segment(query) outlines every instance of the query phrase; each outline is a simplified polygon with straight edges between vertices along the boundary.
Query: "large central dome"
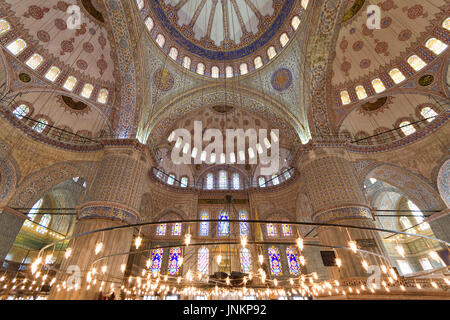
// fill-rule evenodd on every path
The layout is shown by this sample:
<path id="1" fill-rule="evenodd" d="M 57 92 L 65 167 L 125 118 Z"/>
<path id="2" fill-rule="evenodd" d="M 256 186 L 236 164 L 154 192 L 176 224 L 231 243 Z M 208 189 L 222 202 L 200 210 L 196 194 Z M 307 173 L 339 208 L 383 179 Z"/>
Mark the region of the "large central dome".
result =
<path id="1" fill-rule="evenodd" d="M 284 0 L 154 0 L 146 3 L 142 2 L 141 14 L 150 33 L 159 45 L 175 60 L 179 62 L 189 69 L 203 75 L 209 75 L 213 77 L 231 77 L 257 69 L 275 57 L 293 36 L 299 25 L 308 1 Z"/>

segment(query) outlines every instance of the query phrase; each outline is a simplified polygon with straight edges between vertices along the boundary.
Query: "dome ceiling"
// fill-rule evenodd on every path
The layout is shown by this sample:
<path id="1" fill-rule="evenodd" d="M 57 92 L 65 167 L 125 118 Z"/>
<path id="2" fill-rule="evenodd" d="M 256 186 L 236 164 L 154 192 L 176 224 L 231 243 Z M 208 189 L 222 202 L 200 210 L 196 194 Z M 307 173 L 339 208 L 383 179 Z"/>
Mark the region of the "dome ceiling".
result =
<path id="1" fill-rule="evenodd" d="M 159 46 L 168 53 L 170 57 L 191 70 L 203 75 L 210 75 L 216 73 L 210 69 L 214 66 L 218 67 L 217 77 L 230 77 L 246 73 L 258 68 L 276 56 L 292 37 L 299 25 L 308 1 L 281 0 L 158 0 L 156 1 L 137 1 L 138 8 L 148 30 Z M 203 64 L 199 71 L 197 66 L 199 62 Z M 231 67 L 233 71 L 225 71 L 226 67 Z M 243 69 L 239 68 L 243 63 L 247 64 Z"/>

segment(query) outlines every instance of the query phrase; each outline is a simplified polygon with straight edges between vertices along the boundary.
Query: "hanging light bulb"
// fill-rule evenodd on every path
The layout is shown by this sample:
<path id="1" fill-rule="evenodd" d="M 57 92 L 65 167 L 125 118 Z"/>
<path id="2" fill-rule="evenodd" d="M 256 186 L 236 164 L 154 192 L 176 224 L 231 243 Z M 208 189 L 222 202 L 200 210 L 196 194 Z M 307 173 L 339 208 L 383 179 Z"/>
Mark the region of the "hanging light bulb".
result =
<path id="1" fill-rule="evenodd" d="M 172 142 L 175 137 L 175 131 L 172 131 L 168 138 L 168 141 L 171 142 Z"/>
<path id="2" fill-rule="evenodd" d="M 271 134 L 272 142 L 273 140 L 276 144 L 278 142 L 278 138 L 274 131 L 271 131 L 270 136 Z"/>
<path id="3" fill-rule="evenodd" d="M 121 272 L 124 273 L 126 269 L 126 265 L 124 264 L 122 264 L 121 267 Z"/>
<path id="4" fill-rule="evenodd" d="M 369 268 L 368 262 L 366 260 L 362 260 L 361 263 L 363 267 L 367 272 Z"/>
<path id="5" fill-rule="evenodd" d="M 357 252 L 357 246 L 356 242 L 352 241 L 349 241 L 348 244 L 350 249 L 355 253 Z"/>
<path id="6" fill-rule="evenodd" d="M 302 238 L 300 236 L 298 239 L 297 237 L 296 243 L 297 241 L 297 245 L 300 251 L 302 251 L 304 247 L 304 242 Z"/>
<path id="7" fill-rule="evenodd" d="M 183 154 L 187 154 L 189 150 L 190 145 L 191 144 L 187 143 L 183 146 L 183 151 L 182 149 Z"/>
<path id="8" fill-rule="evenodd" d="M 230 283 L 230 279 L 228 276 L 226 279 L 226 283 L 229 287 Z"/>
<path id="9" fill-rule="evenodd" d="M 398 245 L 397 244 L 396 249 L 400 256 L 402 256 L 404 259 L 405 255 L 405 251 L 403 247 L 404 246 Z"/>
<path id="10" fill-rule="evenodd" d="M 274 285 L 277 286 L 278 286 L 278 280 L 276 279 L 274 279 Z"/>
<path id="11" fill-rule="evenodd" d="M 182 141 L 182 138 L 180 137 L 177 138 L 174 148 L 175 146 L 175 149 L 179 149 L 181 145 Z"/>
<path id="12" fill-rule="evenodd" d="M 391 275 L 394 280 L 397 280 L 398 278 L 397 274 L 393 268 L 392 267 L 389 271 Z"/>
<path id="13" fill-rule="evenodd" d="M 182 265 L 184 260 L 182 256 L 180 256 L 179 261 L 179 266 L 181 266 Z"/>
<path id="14" fill-rule="evenodd" d="M 225 164 L 226 162 L 226 157 L 225 153 L 221 153 L 220 156 L 220 164 Z"/>
<path id="15" fill-rule="evenodd" d="M 185 237 L 185 242 L 186 246 L 190 246 L 189 245 L 191 241 L 191 236 L 190 234 L 186 234 Z"/>
<path id="16" fill-rule="evenodd" d="M 142 238 L 139 234 L 138 237 L 135 238 L 135 245 L 136 249 L 139 249 L 140 245 L 141 247 L 142 239 Z"/>
<path id="17" fill-rule="evenodd" d="M 258 259 L 259 257 L 259 263 L 262 265 L 264 261 L 264 256 L 263 255 L 259 255 Z"/>
<path id="18" fill-rule="evenodd" d="M 95 255 L 96 255 L 101 251 L 103 247 L 103 243 L 101 242 L 100 242 L 96 244 L 95 251 Z"/>
<path id="19" fill-rule="evenodd" d="M 64 255 L 67 260 L 71 255 L 72 253 L 72 248 L 67 248 L 67 250 L 66 250 Z"/>
<path id="20" fill-rule="evenodd" d="M 387 273 L 387 267 L 385 265 L 381 265 L 380 267 L 382 272 L 385 274 Z"/>
<path id="21" fill-rule="evenodd" d="M 302 266 L 305 266 L 306 261 L 305 260 L 304 256 L 302 254 L 299 258 L 300 262 Z"/>
<path id="22" fill-rule="evenodd" d="M 198 151 L 198 150 L 195 146 L 192 150 L 191 156 L 192 158 L 196 158 Z"/>
<path id="23" fill-rule="evenodd" d="M 340 268 L 342 265 L 342 260 L 340 258 L 336 258 L 335 261 L 337 267 Z"/>
<path id="24" fill-rule="evenodd" d="M 200 159 L 202 162 L 206 161 L 207 153 L 206 151 L 202 151 L 200 158 Z"/>
<path id="25" fill-rule="evenodd" d="M 103 268 L 101 270 L 103 274 L 105 274 L 107 270 L 107 266 L 105 265 L 101 267 Z"/>
<path id="26" fill-rule="evenodd" d="M 222 260 L 222 256 L 219 254 L 217 257 L 217 263 L 219 266 Z"/>
<path id="27" fill-rule="evenodd" d="M 46 264 L 50 264 L 52 260 L 53 256 L 53 254 L 49 254 L 46 256 L 45 263 Z"/>

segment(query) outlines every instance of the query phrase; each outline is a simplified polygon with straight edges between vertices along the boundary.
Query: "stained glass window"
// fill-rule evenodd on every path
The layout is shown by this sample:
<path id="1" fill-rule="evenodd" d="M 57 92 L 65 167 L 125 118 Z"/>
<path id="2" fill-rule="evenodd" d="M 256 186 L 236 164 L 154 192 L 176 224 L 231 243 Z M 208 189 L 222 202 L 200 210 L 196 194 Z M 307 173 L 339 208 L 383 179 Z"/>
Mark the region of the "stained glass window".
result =
<path id="1" fill-rule="evenodd" d="M 198 272 L 204 274 L 208 274 L 209 262 L 209 251 L 207 248 L 203 247 L 204 248 L 199 249 L 198 254 Z"/>
<path id="2" fill-rule="evenodd" d="M 186 187 L 188 186 L 188 178 L 186 177 L 182 177 L 181 180 L 181 187 L 185 188 Z"/>
<path id="3" fill-rule="evenodd" d="M 0 19 L 0 35 L 10 30 L 11 28 L 11 27 L 8 21 L 4 20 L 5 19 Z"/>
<path id="4" fill-rule="evenodd" d="M 175 223 L 174 225 L 173 223 L 172 230 L 172 236 L 180 236 L 181 234 L 182 224 L 180 223 Z"/>
<path id="5" fill-rule="evenodd" d="M 179 247 L 175 247 L 177 248 L 171 248 L 169 254 L 169 258 L 168 271 L 169 275 L 177 275 L 179 272 L 179 260 L 181 256 L 181 248 Z"/>
<path id="6" fill-rule="evenodd" d="M 152 266 L 151 271 L 156 274 L 160 272 L 162 260 L 163 258 L 163 249 L 161 248 L 157 248 L 159 249 L 154 249 L 152 252 Z"/>
<path id="7" fill-rule="evenodd" d="M 209 232 L 209 222 L 207 221 L 205 222 L 201 222 L 200 224 L 200 228 L 199 232 L 200 236 L 208 236 Z M 200 219 L 203 220 L 209 220 L 209 214 L 207 211 L 203 211 L 201 214 Z"/>
<path id="8" fill-rule="evenodd" d="M 355 89 L 356 92 L 359 100 L 362 100 L 368 97 L 367 93 L 365 89 L 362 85 L 358 85 Z"/>
<path id="9" fill-rule="evenodd" d="M 23 104 L 20 104 L 13 112 L 13 114 L 19 119 L 21 119 L 29 113 L 29 107 Z"/>
<path id="10" fill-rule="evenodd" d="M 283 236 L 286 237 L 292 236 L 292 230 L 291 225 L 287 224 L 282 224 L 282 228 Z"/>
<path id="11" fill-rule="evenodd" d="M 255 58 L 254 63 L 255 69 L 257 69 L 263 66 L 263 62 L 261 57 L 259 56 Z"/>
<path id="12" fill-rule="evenodd" d="M 43 61 L 43 57 L 40 55 L 36 53 L 35 53 L 26 61 L 26 65 L 30 67 L 30 68 L 34 70 L 40 66 Z"/>
<path id="13" fill-rule="evenodd" d="M 233 182 L 233 189 L 236 190 L 240 189 L 240 177 L 238 173 L 234 173 L 233 176 L 232 180 Z"/>
<path id="14" fill-rule="evenodd" d="M 230 223 L 228 222 L 219 222 L 218 225 L 218 235 L 221 236 L 229 236 L 230 234 Z M 221 210 L 219 214 L 219 219 L 217 220 L 229 220 L 229 216 L 228 212 L 224 211 Z"/>
<path id="15" fill-rule="evenodd" d="M 39 223 L 39 225 L 36 230 L 38 232 L 42 234 L 46 232 L 50 222 L 51 218 L 52 217 L 48 214 L 44 214 L 46 215 L 43 215 Z"/>
<path id="16" fill-rule="evenodd" d="M 351 103 L 351 99 L 349 94 L 347 90 L 345 90 L 340 93 L 341 101 L 343 105 L 347 105 Z"/>
<path id="17" fill-rule="evenodd" d="M 185 56 L 183 60 L 183 65 L 186 69 L 190 69 L 191 61 L 191 59 L 187 56 Z"/>
<path id="18" fill-rule="evenodd" d="M 240 235 L 243 236 L 248 236 L 249 234 L 249 227 L 247 222 L 241 222 L 239 223 L 240 231 Z M 247 211 L 243 210 L 241 210 L 239 214 L 239 220 L 244 221 L 248 220 L 248 216 Z"/>
<path id="19" fill-rule="evenodd" d="M 427 118 L 427 122 L 430 122 L 434 120 L 434 118 L 438 116 L 438 114 L 430 107 L 425 107 L 421 109 L 420 113 L 426 120 Z"/>
<path id="20" fill-rule="evenodd" d="M 403 74 L 398 68 L 393 68 L 389 73 L 390 76 L 396 84 L 397 84 L 405 80 L 406 78 Z"/>
<path id="21" fill-rule="evenodd" d="M 300 268 L 298 262 L 298 254 L 294 248 L 288 247 L 286 250 L 287 257 L 289 268 L 291 274 L 297 276 L 300 272 Z"/>
<path id="22" fill-rule="evenodd" d="M 41 199 L 37 201 L 30 210 L 27 216 L 32 221 L 34 221 L 35 218 L 37 213 L 39 210 L 42 204 L 43 199 Z M 28 226 L 32 225 L 30 221 L 26 220 L 24 224 L 27 226 Z"/>
<path id="23" fill-rule="evenodd" d="M 172 174 L 170 174 L 168 178 L 167 182 L 169 185 L 173 185 L 175 180 L 175 176 Z"/>
<path id="24" fill-rule="evenodd" d="M 448 45 L 447 45 L 441 41 L 435 38 L 430 38 L 426 43 L 426 47 L 430 50 L 437 55 L 441 54 L 441 53 L 447 49 Z"/>
<path id="25" fill-rule="evenodd" d="M 267 235 L 270 237 L 276 237 L 277 235 L 276 225 L 272 223 L 268 223 L 267 226 Z"/>
<path id="26" fill-rule="evenodd" d="M 274 185 L 278 185 L 279 183 L 279 179 L 277 175 L 273 175 L 272 178 L 272 184 Z"/>
<path id="27" fill-rule="evenodd" d="M 250 273 L 251 271 L 251 254 L 249 249 L 247 248 L 241 248 L 240 252 L 241 272 L 244 273 Z"/>
<path id="28" fill-rule="evenodd" d="M 15 40 L 6 47 L 13 55 L 17 55 L 23 51 L 27 46 L 26 42 L 23 39 L 19 38 Z"/>
<path id="29" fill-rule="evenodd" d="M 42 133 L 46 127 L 48 123 L 48 121 L 44 119 L 41 118 L 40 120 L 39 118 L 33 127 L 33 129 L 39 133 Z"/>
<path id="30" fill-rule="evenodd" d="M 166 224 L 159 224 L 157 227 L 156 235 L 159 236 L 165 236 L 166 232 Z"/>
<path id="31" fill-rule="evenodd" d="M 206 179 L 206 187 L 208 190 L 212 190 L 214 187 L 214 177 L 213 173 L 208 173 Z"/>
<path id="32" fill-rule="evenodd" d="M 227 172 L 225 170 L 221 170 L 219 173 L 219 189 L 227 189 Z"/>
<path id="33" fill-rule="evenodd" d="M 266 182 L 264 177 L 259 177 L 258 180 L 259 187 L 264 187 L 266 186 Z"/>
<path id="34" fill-rule="evenodd" d="M 408 121 L 403 121 L 405 122 L 400 123 L 399 127 L 400 125 L 401 130 L 405 136 L 411 135 L 412 134 L 416 131 L 413 125 Z"/>
<path id="35" fill-rule="evenodd" d="M 384 84 L 381 79 L 377 78 L 373 80 L 372 81 L 372 85 L 376 93 L 380 93 L 386 90 L 386 88 Z"/>
<path id="36" fill-rule="evenodd" d="M 270 265 L 271 271 L 273 275 L 278 276 L 282 275 L 282 267 L 280 258 L 280 254 L 278 248 L 274 247 L 272 247 L 268 249 Z"/>
<path id="37" fill-rule="evenodd" d="M 412 55 L 414 56 L 409 57 L 407 61 L 410 65 L 415 71 L 419 71 L 424 68 L 427 64 L 419 57 L 416 55 Z"/>

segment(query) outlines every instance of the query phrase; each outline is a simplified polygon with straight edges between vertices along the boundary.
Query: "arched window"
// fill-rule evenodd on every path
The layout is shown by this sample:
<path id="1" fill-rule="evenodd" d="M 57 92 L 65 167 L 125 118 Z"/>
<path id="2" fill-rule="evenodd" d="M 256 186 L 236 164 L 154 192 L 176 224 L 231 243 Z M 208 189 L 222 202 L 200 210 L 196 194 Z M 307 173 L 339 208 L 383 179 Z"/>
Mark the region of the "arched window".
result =
<path id="1" fill-rule="evenodd" d="M 211 69 L 211 77 L 216 78 L 218 78 L 219 77 L 219 73 L 220 71 L 218 67 L 217 66 L 213 66 Z"/>
<path id="2" fill-rule="evenodd" d="M 197 69 L 196 72 L 201 75 L 204 75 L 205 67 L 206 66 L 202 63 L 198 63 L 197 65 Z"/>
<path id="3" fill-rule="evenodd" d="M 202 247 L 204 248 L 199 249 L 198 254 L 198 272 L 202 274 L 208 274 L 209 264 L 209 251 L 206 247 Z"/>
<path id="4" fill-rule="evenodd" d="M 225 70 L 226 76 L 228 78 L 230 78 L 234 76 L 234 74 L 233 67 L 231 66 L 227 66 Z"/>
<path id="5" fill-rule="evenodd" d="M 218 236 L 230 236 L 230 223 L 228 222 L 224 222 L 220 221 L 218 224 Z M 229 213 L 226 211 L 221 210 L 219 214 L 218 220 L 229 220 Z"/>
<path id="6" fill-rule="evenodd" d="M 233 189 L 236 190 L 240 189 L 240 177 L 238 173 L 233 173 L 232 181 L 233 183 Z"/>
<path id="7" fill-rule="evenodd" d="M 273 175 L 272 178 L 272 183 L 274 186 L 279 184 L 279 179 L 278 175 Z"/>
<path id="8" fill-rule="evenodd" d="M 293 235 L 292 230 L 292 229 L 291 225 L 287 224 L 282 224 L 282 228 L 283 236 L 285 237 L 289 237 Z"/>
<path id="9" fill-rule="evenodd" d="M 288 37 L 287 33 L 283 33 L 280 37 L 280 43 L 282 47 L 286 46 L 286 45 L 289 41 L 289 35 Z"/>
<path id="10" fill-rule="evenodd" d="M 409 210 L 411 210 L 411 215 L 414 215 L 415 221 L 416 219 L 417 224 L 420 224 L 419 228 L 422 230 L 425 230 L 430 228 L 429 224 L 425 222 L 424 223 L 425 217 L 420 209 L 410 200 L 409 199 L 407 203 Z"/>
<path id="11" fill-rule="evenodd" d="M 136 0 L 137 5 L 139 10 L 142 10 L 144 7 L 144 0 Z"/>
<path id="12" fill-rule="evenodd" d="M 359 100 L 362 100 L 368 97 L 367 93 L 364 87 L 365 86 L 360 85 L 356 87 L 355 90 Z"/>
<path id="13" fill-rule="evenodd" d="M 185 56 L 183 60 L 183 67 L 187 68 L 185 69 L 190 69 L 191 63 L 191 59 L 187 56 Z"/>
<path id="14" fill-rule="evenodd" d="M 266 186 L 266 182 L 264 176 L 263 178 L 262 176 L 258 178 L 258 181 L 259 187 L 264 187 Z"/>
<path id="15" fill-rule="evenodd" d="M 349 94 L 347 90 L 345 90 L 340 92 L 341 101 L 343 105 L 347 105 L 351 103 L 351 99 Z"/>
<path id="16" fill-rule="evenodd" d="M 181 234 L 182 227 L 182 223 L 174 223 L 172 227 L 172 236 L 180 236 Z"/>
<path id="17" fill-rule="evenodd" d="M 170 174 L 167 181 L 167 184 L 172 185 L 173 185 L 175 180 L 175 176 L 174 174 Z"/>
<path id="18" fill-rule="evenodd" d="M 416 71 L 420 71 L 422 69 L 427 65 L 419 56 L 415 55 L 409 57 L 407 61 L 410 66 Z"/>
<path id="19" fill-rule="evenodd" d="M 248 236 L 249 234 L 249 226 L 247 222 L 241 222 L 239 223 L 240 235 L 243 236 Z M 242 221 L 246 221 L 248 220 L 248 216 L 247 211 L 243 210 L 241 210 L 239 214 L 239 220 Z"/>
<path id="20" fill-rule="evenodd" d="M 214 177 L 213 173 L 208 173 L 206 179 L 206 187 L 208 190 L 212 190 L 214 187 Z"/>
<path id="21" fill-rule="evenodd" d="M 178 50 L 174 47 L 172 47 L 169 52 L 169 56 L 174 60 L 176 60 L 178 55 Z"/>
<path id="22" fill-rule="evenodd" d="M 88 83 L 86 83 L 83 88 L 81 92 L 81 96 L 87 99 L 89 99 L 91 96 L 92 92 L 94 88 L 94 86 L 92 84 Z"/>
<path id="23" fill-rule="evenodd" d="M 443 28 L 450 31 L 450 17 L 449 17 L 445 19 L 442 25 Z"/>
<path id="24" fill-rule="evenodd" d="M 10 29 L 11 31 L 11 26 L 9 22 L 3 19 L 0 19 L 0 35 L 1 35 L 9 31 Z"/>
<path id="25" fill-rule="evenodd" d="M 376 93 L 380 93 L 386 90 L 386 88 L 381 79 L 377 78 L 373 80 L 372 81 L 372 85 Z"/>
<path id="26" fill-rule="evenodd" d="M 309 0 L 302 0 L 301 4 L 304 9 L 306 10 L 308 6 Z"/>
<path id="27" fill-rule="evenodd" d="M 66 80 L 63 86 L 63 88 L 69 91 L 73 91 L 74 88 L 78 80 L 73 76 L 69 76 Z"/>
<path id="28" fill-rule="evenodd" d="M 181 180 L 181 187 L 186 188 L 188 185 L 188 177 L 182 177 Z"/>
<path id="29" fill-rule="evenodd" d="M 228 187 L 227 175 L 227 171 L 223 170 L 219 171 L 219 189 L 224 190 L 222 189 L 227 189 Z"/>
<path id="30" fill-rule="evenodd" d="M 27 46 L 26 42 L 23 39 L 19 38 L 15 40 L 5 47 L 14 55 L 17 55 L 21 53 Z"/>
<path id="31" fill-rule="evenodd" d="M 159 224 L 157 227 L 156 235 L 159 236 L 165 236 L 166 232 L 166 224 Z"/>
<path id="32" fill-rule="evenodd" d="M 36 202 L 30 210 L 27 216 L 29 220 L 34 221 L 35 218 L 39 210 L 42 205 L 43 199 L 41 198 Z M 27 220 L 26 219 L 25 224 L 26 226 L 30 226 L 31 224 L 31 222 Z"/>
<path id="33" fill-rule="evenodd" d="M 295 32 L 296 29 L 297 30 L 301 22 L 300 18 L 297 16 L 295 16 L 292 18 L 291 25 Z"/>
<path id="34" fill-rule="evenodd" d="M 145 21 L 145 24 L 149 32 L 150 31 L 153 29 L 154 25 L 153 19 L 151 17 L 147 17 Z"/>
<path id="35" fill-rule="evenodd" d="M 279 249 L 275 247 L 272 247 L 268 249 L 268 251 L 269 259 L 271 271 L 273 275 L 277 276 L 281 276 L 282 274 L 282 267 L 281 262 Z"/>
<path id="36" fill-rule="evenodd" d="M 43 215 L 39 223 L 40 226 L 37 227 L 36 231 L 42 234 L 46 232 L 48 227 L 50 223 L 51 217 L 49 214 L 44 214 L 46 215 Z"/>
<path id="37" fill-rule="evenodd" d="M 276 225 L 272 223 L 268 223 L 266 226 L 267 229 L 267 233 L 268 237 L 276 237 L 277 235 Z"/>
<path id="38" fill-rule="evenodd" d="M 179 264 L 179 260 L 181 256 L 181 248 L 179 247 L 175 247 L 177 248 L 171 248 L 169 252 L 169 256 L 168 271 L 169 275 L 176 275 L 179 273 L 179 269 L 180 265 Z"/>
<path id="39" fill-rule="evenodd" d="M 156 274 L 160 273 L 161 266 L 163 257 L 163 248 L 160 248 L 152 250 L 152 269 L 151 267 L 152 273 Z"/>
<path id="40" fill-rule="evenodd" d="M 254 59 L 254 63 L 255 69 L 258 69 L 263 66 L 263 62 L 261 57 L 259 56 Z"/>
<path id="41" fill-rule="evenodd" d="M 267 51 L 267 56 L 268 54 L 269 59 L 273 59 L 276 55 L 277 53 L 275 47 L 271 46 L 272 47 L 269 47 Z"/>
<path id="42" fill-rule="evenodd" d="M 389 74 L 392 79 L 396 84 L 400 83 L 406 79 L 406 78 L 403 74 L 398 68 L 393 68 L 389 73 Z"/>
<path id="43" fill-rule="evenodd" d="M 426 42 L 425 46 L 430 50 L 437 55 L 441 54 L 441 53 L 447 49 L 448 45 L 439 40 L 435 38 L 431 38 Z"/>
<path id="44" fill-rule="evenodd" d="M 157 44 L 162 48 L 164 47 L 165 42 L 165 38 L 162 34 L 158 34 L 156 40 Z"/>
<path id="45" fill-rule="evenodd" d="M 19 119 L 21 119 L 28 114 L 30 110 L 28 106 L 27 105 L 21 104 L 13 111 L 13 114 Z"/>
<path id="46" fill-rule="evenodd" d="M 97 98 L 97 102 L 102 103 L 100 104 L 105 104 L 107 102 L 108 96 L 109 93 L 107 89 L 101 89 L 99 93 Z"/>
<path id="47" fill-rule="evenodd" d="M 407 136 L 412 134 L 417 131 L 416 130 L 412 124 L 408 121 L 402 121 L 399 126 L 404 135 Z"/>
<path id="48" fill-rule="evenodd" d="M 251 271 L 251 254 L 249 249 L 247 248 L 241 248 L 240 252 L 241 272 L 244 273 L 250 273 Z"/>
<path id="49" fill-rule="evenodd" d="M 208 236 L 209 232 L 209 221 L 205 221 L 200 223 L 200 228 L 199 232 L 200 236 Z M 209 220 L 209 214 L 207 211 L 203 211 L 200 216 L 200 220 Z"/>
<path id="50" fill-rule="evenodd" d="M 430 122 L 434 120 L 438 115 L 431 107 L 425 107 L 420 110 L 420 112 L 421 116 L 425 119 L 427 119 L 427 122 Z"/>
<path id="51" fill-rule="evenodd" d="M 290 247 L 287 247 L 286 249 L 286 253 L 289 267 L 290 273 L 295 276 L 299 275 L 300 273 L 300 268 L 298 262 L 298 254 L 296 250 Z"/>
<path id="52" fill-rule="evenodd" d="M 38 68 L 41 64 L 43 61 L 43 57 L 40 55 L 36 53 L 35 53 L 26 61 L 26 65 L 32 69 L 34 70 Z"/>
<path id="53" fill-rule="evenodd" d="M 40 118 L 40 120 L 39 118 L 35 124 L 34 123 L 33 130 L 34 130 L 39 133 L 42 133 L 48 124 L 48 121 L 46 119 Z"/>
<path id="54" fill-rule="evenodd" d="M 286 168 L 284 169 L 283 170 L 284 179 L 286 180 L 289 180 L 291 178 L 291 174 L 290 169 Z"/>
<path id="55" fill-rule="evenodd" d="M 248 72 L 248 65 L 246 63 L 242 63 L 240 66 L 240 74 L 243 75 L 247 74 Z"/>
<path id="56" fill-rule="evenodd" d="M 59 68 L 55 66 L 51 66 L 45 75 L 45 78 L 50 81 L 53 82 L 55 81 L 61 72 Z"/>

